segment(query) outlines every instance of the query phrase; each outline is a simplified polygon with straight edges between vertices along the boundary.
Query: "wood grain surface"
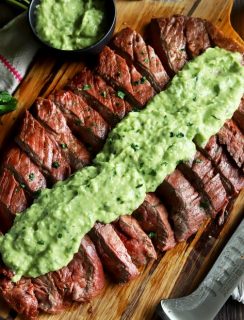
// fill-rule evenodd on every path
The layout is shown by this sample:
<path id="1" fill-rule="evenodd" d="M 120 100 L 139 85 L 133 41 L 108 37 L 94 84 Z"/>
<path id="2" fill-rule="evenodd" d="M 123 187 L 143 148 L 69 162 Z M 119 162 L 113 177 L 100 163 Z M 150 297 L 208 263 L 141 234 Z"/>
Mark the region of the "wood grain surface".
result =
<path id="1" fill-rule="evenodd" d="M 201 228 L 196 235 L 192 237 L 186 242 L 178 244 L 175 248 L 159 256 L 158 260 L 149 264 L 141 270 L 141 275 L 135 280 L 125 285 L 115 285 L 108 280 L 103 294 L 95 299 L 91 303 L 83 305 L 74 305 L 66 311 L 58 315 L 41 315 L 39 320 L 61 320 L 65 319 L 76 320 L 80 319 L 93 320 L 130 320 L 155 319 L 155 307 L 162 298 L 177 297 L 188 294 L 195 289 L 211 267 L 227 241 L 243 217 L 244 205 L 244 191 L 235 202 L 224 226 L 218 226 L 216 222 L 208 220 Z M 146 25 L 152 17 L 173 15 L 177 13 L 205 18 L 211 21 L 224 31 L 226 35 L 237 40 L 240 44 L 244 45 L 240 37 L 232 28 L 230 22 L 230 14 L 233 0 L 200 0 L 162 1 L 154 0 L 131 1 L 117 0 L 117 31 L 128 25 L 142 33 Z M 18 122 L 25 109 L 31 106 L 38 95 L 45 96 L 55 89 L 63 86 L 82 66 L 81 61 L 73 61 L 55 56 L 43 49 L 34 60 L 26 77 L 16 93 L 19 102 L 18 109 L 14 112 L 0 118 L 1 131 L 0 138 L 0 148 L 9 142 Z M 0 301 L 0 317 L 10 320 L 16 317 L 15 313 L 9 310 L 4 303 Z"/>

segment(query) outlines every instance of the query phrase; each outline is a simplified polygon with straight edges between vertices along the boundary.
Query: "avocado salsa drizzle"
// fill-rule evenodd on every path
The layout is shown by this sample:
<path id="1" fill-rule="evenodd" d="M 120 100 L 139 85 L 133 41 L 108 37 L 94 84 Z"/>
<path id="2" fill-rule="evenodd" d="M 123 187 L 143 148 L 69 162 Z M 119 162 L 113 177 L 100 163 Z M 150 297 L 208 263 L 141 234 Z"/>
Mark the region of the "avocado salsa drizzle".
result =
<path id="1" fill-rule="evenodd" d="M 193 158 L 196 151 L 195 143 L 202 146 L 221 128 L 227 118 L 231 118 L 244 93 L 244 69 L 241 65 L 241 56 L 216 47 L 210 49 L 186 65 L 183 70 L 176 75 L 167 89 L 157 95 L 150 101 L 145 109 L 138 112 L 132 112 L 110 133 L 102 152 L 98 154 L 92 165 L 77 172 L 64 182 L 59 182 L 51 189 L 44 189 L 31 207 L 21 214 L 18 214 L 12 227 L 9 232 L 0 238 L 0 250 L 4 263 L 16 273 L 12 281 L 18 281 L 22 275 L 34 277 L 62 268 L 67 265 L 78 250 L 82 238 L 92 227 L 96 221 L 108 223 L 116 219 L 121 215 L 133 212 L 144 200 L 146 192 L 153 192 L 169 173 L 173 171 L 179 162 Z"/>

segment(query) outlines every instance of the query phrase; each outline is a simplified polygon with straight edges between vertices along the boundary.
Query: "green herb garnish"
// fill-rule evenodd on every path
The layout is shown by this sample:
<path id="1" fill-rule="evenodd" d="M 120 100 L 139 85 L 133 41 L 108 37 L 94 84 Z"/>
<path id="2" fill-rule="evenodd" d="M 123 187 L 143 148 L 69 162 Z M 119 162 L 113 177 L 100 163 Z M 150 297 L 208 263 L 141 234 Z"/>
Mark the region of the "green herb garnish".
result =
<path id="1" fill-rule="evenodd" d="M 65 143 L 61 143 L 60 145 L 62 149 L 67 149 L 67 144 Z"/>
<path id="2" fill-rule="evenodd" d="M 32 181 L 33 181 L 35 177 L 34 173 L 30 173 L 29 176 L 29 180 Z"/>
<path id="3" fill-rule="evenodd" d="M 83 87 L 83 91 L 84 89 L 86 91 L 91 89 L 91 85 L 87 84 L 86 83 Z"/>
<path id="4" fill-rule="evenodd" d="M 57 169 L 57 168 L 61 167 L 60 166 L 59 162 L 55 161 L 52 163 L 52 167 Z"/>
<path id="5" fill-rule="evenodd" d="M 154 232 L 150 232 L 148 235 L 149 239 L 150 237 L 151 239 L 156 237 L 156 233 Z"/>
<path id="6" fill-rule="evenodd" d="M 1 93 L 0 91 L 0 115 L 10 112 L 16 109 L 17 103 L 17 99 L 15 98 L 6 91 L 2 91 Z"/>
<path id="7" fill-rule="evenodd" d="M 119 90 L 117 92 L 117 96 L 122 99 L 124 99 L 126 95 L 123 91 Z"/>

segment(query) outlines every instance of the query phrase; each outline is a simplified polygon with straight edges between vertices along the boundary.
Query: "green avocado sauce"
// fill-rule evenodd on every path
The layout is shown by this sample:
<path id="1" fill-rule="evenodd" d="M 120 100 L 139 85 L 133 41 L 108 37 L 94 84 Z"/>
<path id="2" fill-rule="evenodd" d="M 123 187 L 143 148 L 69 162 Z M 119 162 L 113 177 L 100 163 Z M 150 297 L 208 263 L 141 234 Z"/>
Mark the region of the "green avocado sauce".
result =
<path id="1" fill-rule="evenodd" d="M 146 192 L 153 192 L 168 174 L 172 172 L 180 161 L 188 160 L 194 156 L 196 150 L 195 143 L 203 146 L 211 136 L 217 132 L 228 118 L 231 118 L 244 93 L 244 69 L 240 63 L 241 58 L 239 54 L 230 52 L 217 48 L 211 48 L 188 64 L 175 76 L 167 90 L 158 94 L 150 101 L 145 109 L 138 112 L 132 112 L 110 133 L 102 153 L 98 154 L 92 165 L 77 172 L 66 181 L 57 183 L 53 188 L 43 190 L 35 203 L 22 214 L 17 215 L 13 226 L 6 235 L 0 238 L 0 250 L 4 263 L 17 274 L 12 280 L 17 281 L 22 275 L 35 277 L 60 268 L 67 265 L 78 250 L 82 238 L 92 227 L 97 220 L 108 224 L 119 216 L 133 212 L 144 200 Z"/>
<path id="2" fill-rule="evenodd" d="M 37 8 L 36 17 L 36 30 L 41 39 L 53 47 L 65 50 L 71 50 L 84 48 L 95 44 L 103 35 L 105 31 L 104 25 L 105 21 L 105 4 L 104 0 L 61 0 L 57 1 L 51 0 L 42 0 L 40 4 Z"/>

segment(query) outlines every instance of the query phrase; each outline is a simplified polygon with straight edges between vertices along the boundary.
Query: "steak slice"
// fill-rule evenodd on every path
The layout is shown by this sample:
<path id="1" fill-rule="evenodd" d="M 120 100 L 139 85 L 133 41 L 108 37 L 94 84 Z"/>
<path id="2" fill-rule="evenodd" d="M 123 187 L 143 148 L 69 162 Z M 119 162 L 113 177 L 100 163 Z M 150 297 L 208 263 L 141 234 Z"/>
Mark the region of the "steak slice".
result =
<path id="1" fill-rule="evenodd" d="M 243 97 L 240 104 L 238 108 L 235 112 L 233 116 L 233 120 L 237 123 L 242 132 L 244 133 L 244 97 Z"/>
<path id="2" fill-rule="evenodd" d="M 243 172 L 244 170 L 244 136 L 243 134 L 233 120 L 228 120 L 220 130 L 217 135 L 219 140 L 220 144 L 225 146 L 226 147 L 228 152 L 239 168 L 242 168 Z"/>
<path id="3" fill-rule="evenodd" d="M 70 91 L 64 91 L 60 90 L 49 96 L 50 100 L 54 102 L 62 111 L 67 121 L 69 127 L 85 142 L 90 145 L 97 150 L 101 148 L 107 135 L 109 130 L 109 126 L 96 110 L 92 109 L 81 96 L 77 95 Z"/>
<path id="4" fill-rule="evenodd" d="M 24 118 L 19 135 L 16 137 L 16 141 L 23 150 L 26 151 L 33 161 L 42 168 L 43 172 L 54 182 L 66 179 L 70 175 L 71 171 L 70 167 L 66 160 L 62 155 L 61 149 L 57 143 L 46 131 L 39 123 L 39 122 L 35 120 L 31 114 L 27 111 Z"/>
<path id="5" fill-rule="evenodd" d="M 104 287 L 105 283 L 105 279 L 103 270 L 101 262 L 98 256 L 94 245 L 88 236 L 85 236 L 81 241 L 81 245 L 78 253 L 74 257 L 67 267 L 65 267 L 58 271 L 53 273 L 53 277 L 56 285 L 63 296 L 65 296 L 74 301 L 83 302 L 89 301 L 100 293 Z"/>
<path id="6" fill-rule="evenodd" d="M 28 201 L 22 187 L 15 179 L 12 173 L 7 169 L 3 169 L 3 170 L 0 176 L 0 187 L 1 185 L 0 194 L 0 230 L 5 233 L 11 226 L 13 222 L 16 213 L 19 213 L 26 209 L 28 205 Z"/>
<path id="7" fill-rule="evenodd" d="M 239 45 L 236 41 L 230 38 L 227 38 L 222 31 L 221 31 L 217 28 L 211 23 L 205 20 L 205 25 L 210 39 L 213 45 L 218 47 L 223 48 L 230 51 L 237 52 L 241 53 L 243 57 L 243 64 L 244 62 L 244 52 L 243 47 Z"/>
<path id="8" fill-rule="evenodd" d="M 129 66 L 123 58 L 118 55 L 108 47 L 105 47 L 102 51 L 99 56 L 99 60 L 97 70 L 100 75 L 113 86 L 118 90 L 117 95 L 122 98 L 126 95 L 131 104 L 137 107 L 143 107 L 147 103 L 149 99 L 153 97 L 155 93 L 154 89 L 152 87 L 145 77 L 144 77 L 137 71 L 133 65 Z"/>
<path id="9" fill-rule="evenodd" d="M 120 282 L 127 282 L 133 279 L 140 274 L 136 267 L 132 261 L 130 256 L 126 248 L 111 224 L 104 225 L 100 223 L 96 223 L 90 233 L 92 239 L 101 258 L 103 264 L 115 281 Z"/>
<path id="10" fill-rule="evenodd" d="M 173 173 L 166 177 L 164 181 L 158 189 L 159 193 L 171 209 L 171 216 L 173 220 L 176 239 L 179 241 L 183 241 L 189 238 L 192 234 L 196 233 L 203 222 L 207 216 L 205 210 L 205 205 L 202 201 L 202 199 L 197 191 L 193 187 L 189 182 L 177 168 Z"/>
<path id="11" fill-rule="evenodd" d="M 39 310 L 44 311 L 51 314 L 60 312 L 61 311 L 65 308 L 66 304 L 65 304 L 62 296 L 55 285 L 52 273 L 48 273 L 48 274 L 31 279 L 34 287 L 34 293 L 38 301 L 38 306 Z"/>
<path id="12" fill-rule="evenodd" d="M 139 223 L 141 227 L 145 232 L 149 234 L 149 235 L 160 251 L 164 251 L 173 248 L 176 244 L 174 233 L 169 222 L 169 219 L 167 210 L 157 196 L 153 193 L 148 193 L 143 203 L 134 213 L 134 215 Z"/>
<path id="13" fill-rule="evenodd" d="M 96 109 L 109 124 L 114 125 L 126 115 L 132 108 L 130 104 L 125 100 L 118 97 L 116 91 L 104 81 L 101 77 L 90 70 L 84 66 L 84 69 L 73 78 L 69 84 L 69 88 L 77 94 L 83 95 L 90 104 L 90 105 Z"/>
<path id="14" fill-rule="evenodd" d="M 21 149 L 14 145 L 5 155 L 3 161 L 3 166 L 11 171 L 15 176 L 18 181 L 25 186 L 31 192 L 35 192 L 41 189 L 46 188 L 46 180 L 45 178 L 39 169 Z"/>
<path id="15" fill-rule="evenodd" d="M 204 156 L 199 150 L 195 156 L 193 160 L 180 164 L 179 168 L 185 176 L 191 183 L 201 195 L 203 199 L 206 204 L 206 210 L 214 219 L 219 212 L 224 211 L 228 203 L 228 200 L 226 191 L 221 180 L 220 175 L 216 170 L 209 159 Z"/>
<path id="16" fill-rule="evenodd" d="M 219 143 L 216 136 L 212 136 L 203 150 L 202 150 L 212 161 L 221 175 L 224 184 L 230 195 L 238 194 L 241 189 L 244 188 L 244 177 L 242 172 L 238 168 L 234 162 Z"/>
<path id="17" fill-rule="evenodd" d="M 53 136 L 58 143 L 62 150 L 62 151 L 73 170 L 77 170 L 83 167 L 88 164 L 91 160 L 90 155 L 86 148 L 78 139 L 74 137 L 68 126 L 65 118 L 61 111 L 56 106 L 51 100 L 40 98 L 38 98 L 36 102 L 36 114 L 38 119 L 47 129 Z"/>
<path id="18" fill-rule="evenodd" d="M 167 71 L 172 75 L 176 73 L 182 69 L 188 58 L 186 50 L 186 41 L 185 30 L 186 16 L 175 15 L 168 18 L 156 18 L 151 20 L 150 27 L 150 33 L 152 46 L 162 62 L 165 67 L 167 67 Z"/>
<path id="19" fill-rule="evenodd" d="M 38 310 L 38 302 L 35 296 L 34 291 L 34 287 L 30 279 L 23 278 L 19 281 L 17 283 L 13 283 L 11 280 L 13 273 L 5 267 L 0 267 L 0 293 L 3 298 L 17 313 L 21 314 L 28 319 L 32 320 L 36 320 L 39 313 Z"/>
<path id="20" fill-rule="evenodd" d="M 114 221 L 115 230 L 118 235 L 124 244 L 128 252 L 131 257 L 134 264 L 139 267 L 143 265 L 146 265 L 149 261 L 153 259 L 157 259 L 157 255 L 151 240 L 147 235 L 142 229 L 136 219 L 130 215 L 125 216 L 121 216 L 115 223 Z"/>
<path id="21" fill-rule="evenodd" d="M 211 45 L 209 37 L 205 26 L 205 22 L 203 19 L 190 17 L 186 20 L 186 41 L 187 51 L 189 54 L 191 58 L 193 58 L 199 55 L 204 52 L 207 48 L 211 47 Z"/>
<path id="22" fill-rule="evenodd" d="M 146 77 L 157 92 L 161 91 L 169 81 L 169 77 L 162 64 L 159 58 L 155 53 L 154 49 L 150 46 L 146 44 L 144 40 L 140 34 L 130 28 L 127 27 L 115 35 L 112 43 L 112 47 L 122 56 L 127 60 L 128 64 L 134 64 L 139 72 L 146 76 Z"/>

